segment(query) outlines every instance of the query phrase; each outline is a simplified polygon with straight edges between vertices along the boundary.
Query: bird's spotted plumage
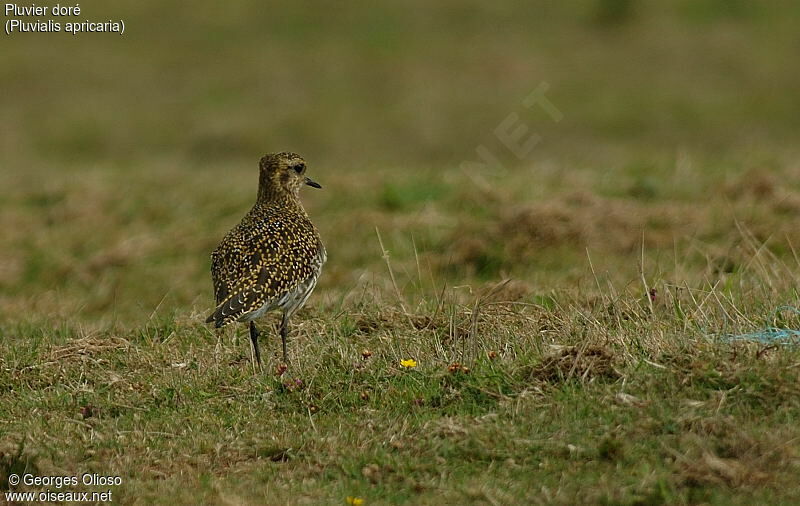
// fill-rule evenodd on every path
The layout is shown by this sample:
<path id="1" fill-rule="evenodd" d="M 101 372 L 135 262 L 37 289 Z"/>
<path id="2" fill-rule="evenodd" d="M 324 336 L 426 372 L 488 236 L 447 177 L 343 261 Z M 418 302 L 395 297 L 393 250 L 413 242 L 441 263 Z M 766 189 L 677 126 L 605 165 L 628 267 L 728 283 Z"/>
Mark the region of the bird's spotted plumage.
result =
<path id="1" fill-rule="evenodd" d="M 289 317 L 303 305 L 313 290 L 326 258 L 326 252 L 317 231 L 300 203 L 299 190 L 302 185 L 321 187 L 305 176 L 305 161 L 294 153 L 277 153 L 263 157 L 260 164 L 258 201 L 237 226 L 230 231 L 211 255 L 211 271 L 217 307 L 206 321 L 220 328 L 237 321 L 251 321 L 251 336 L 258 360 L 257 331 L 252 321 L 272 309 L 282 309 L 284 316 L 281 331 L 285 346 L 285 335 Z"/>

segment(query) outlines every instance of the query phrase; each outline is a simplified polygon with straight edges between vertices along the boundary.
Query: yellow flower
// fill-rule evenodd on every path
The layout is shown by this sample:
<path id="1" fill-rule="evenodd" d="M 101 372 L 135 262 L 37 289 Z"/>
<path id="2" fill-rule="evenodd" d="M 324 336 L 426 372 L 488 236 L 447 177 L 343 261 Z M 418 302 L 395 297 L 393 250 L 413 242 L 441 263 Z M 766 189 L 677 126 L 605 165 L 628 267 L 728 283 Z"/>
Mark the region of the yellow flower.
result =
<path id="1" fill-rule="evenodd" d="M 417 367 L 417 362 L 413 359 L 407 359 L 405 360 L 401 360 L 400 363 L 401 367 L 408 368 L 413 368 Z"/>
<path id="2" fill-rule="evenodd" d="M 346 502 L 348 505 L 355 506 L 362 506 L 364 503 L 364 499 L 359 497 L 347 496 L 346 498 Z"/>

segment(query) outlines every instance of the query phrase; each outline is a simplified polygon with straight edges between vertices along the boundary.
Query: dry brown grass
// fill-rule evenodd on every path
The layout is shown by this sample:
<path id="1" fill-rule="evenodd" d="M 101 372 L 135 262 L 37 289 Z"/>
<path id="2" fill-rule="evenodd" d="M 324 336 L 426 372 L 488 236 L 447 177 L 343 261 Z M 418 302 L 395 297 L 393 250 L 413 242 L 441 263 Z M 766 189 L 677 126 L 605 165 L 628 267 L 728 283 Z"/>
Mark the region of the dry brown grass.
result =
<path id="1" fill-rule="evenodd" d="M 600 379 L 613 380 L 619 378 L 620 374 L 614 367 L 614 355 L 606 348 L 595 346 L 580 347 L 576 346 L 566 347 L 558 347 L 549 355 L 542 358 L 542 362 L 530 371 L 530 378 L 546 382 L 555 383 L 572 380 L 585 381 L 592 381 Z"/>

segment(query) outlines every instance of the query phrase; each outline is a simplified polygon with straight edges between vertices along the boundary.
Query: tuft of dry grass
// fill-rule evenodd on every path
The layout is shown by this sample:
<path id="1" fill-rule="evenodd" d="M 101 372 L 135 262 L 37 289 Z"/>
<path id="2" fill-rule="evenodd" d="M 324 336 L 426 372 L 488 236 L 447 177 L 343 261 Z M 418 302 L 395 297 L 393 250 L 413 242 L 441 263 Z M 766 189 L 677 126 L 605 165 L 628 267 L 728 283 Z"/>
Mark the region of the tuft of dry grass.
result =
<path id="1" fill-rule="evenodd" d="M 547 382 L 556 383 L 575 379 L 579 381 L 592 381 L 600 379 L 613 380 L 619 378 L 620 374 L 614 367 L 615 357 L 606 347 L 595 346 L 579 347 L 575 346 L 565 347 L 557 346 L 553 352 L 543 358 L 541 363 L 533 368 L 530 372 L 529 378 Z"/>

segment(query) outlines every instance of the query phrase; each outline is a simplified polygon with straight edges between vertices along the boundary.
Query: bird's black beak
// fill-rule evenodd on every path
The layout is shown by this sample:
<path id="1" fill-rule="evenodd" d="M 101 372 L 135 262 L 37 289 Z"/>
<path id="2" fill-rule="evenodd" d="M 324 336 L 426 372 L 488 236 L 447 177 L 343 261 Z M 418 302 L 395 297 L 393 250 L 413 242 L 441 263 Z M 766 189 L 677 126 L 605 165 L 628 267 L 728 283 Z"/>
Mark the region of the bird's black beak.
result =
<path id="1" fill-rule="evenodd" d="M 305 179 L 305 184 L 315 188 L 321 189 L 322 187 L 320 184 L 307 177 Z"/>

